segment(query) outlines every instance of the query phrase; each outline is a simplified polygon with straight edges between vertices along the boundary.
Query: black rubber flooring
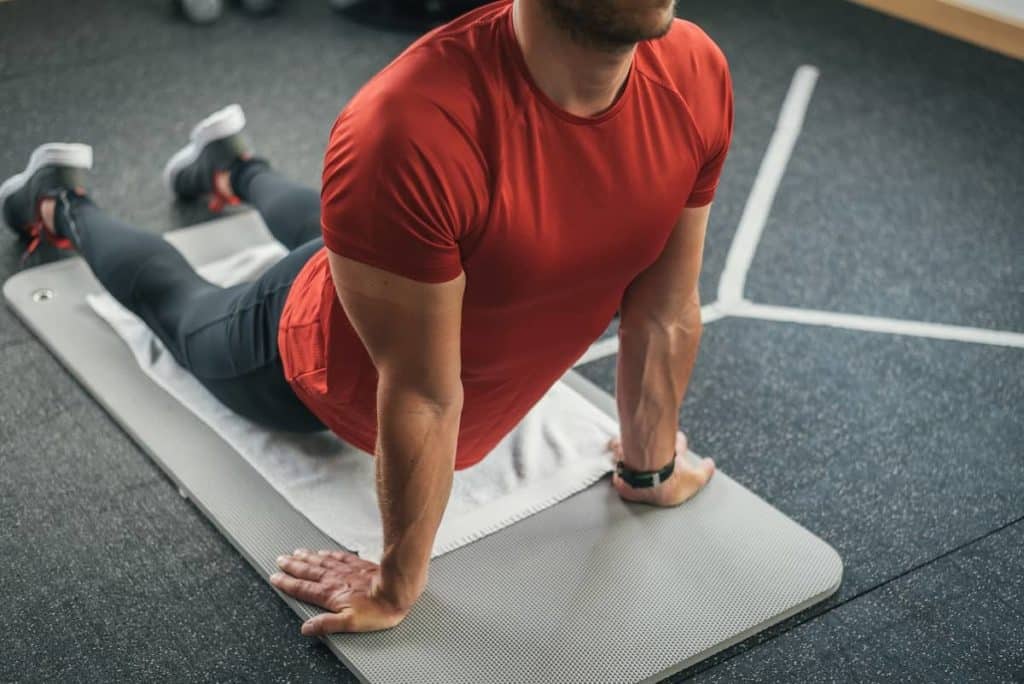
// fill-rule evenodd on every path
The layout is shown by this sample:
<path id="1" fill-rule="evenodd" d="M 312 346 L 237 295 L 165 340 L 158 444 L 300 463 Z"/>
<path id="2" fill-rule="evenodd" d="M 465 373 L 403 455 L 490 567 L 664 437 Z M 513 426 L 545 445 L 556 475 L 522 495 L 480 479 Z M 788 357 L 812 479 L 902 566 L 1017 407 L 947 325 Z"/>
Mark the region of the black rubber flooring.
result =
<path id="1" fill-rule="evenodd" d="M 1024 350 L 791 324 L 729 319 L 709 324 L 680 423 L 697 451 L 837 548 L 846 563 L 843 587 L 828 601 L 673 678 L 715 681 L 1024 681 Z M 736 136 L 709 232 L 702 289 L 709 302 L 793 72 L 801 63 L 817 65 L 822 75 L 748 277 L 746 296 L 761 303 L 1024 332 L 1024 65 L 837 0 L 684 0 L 680 12 L 700 23 L 724 48 L 732 64 L 737 100 Z M 4 307 L 0 309 L 0 681 L 356 681 L 325 648 L 298 635 L 299 621 L 234 550 Z M 315 186 L 329 127 L 346 100 L 415 36 L 333 15 L 321 0 L 290 0 L 283 15 L 259 21 L 233 12 L 213 27 L 192 27 L 173 18 L 164 0 L 11 0 L 0 3 L 0 178 L 21 170 L 35 145 L 50 140 L 82 140 L 95 146 L 94 197 L 119 216 L 156 233 L 204 219 L 203 209 L 173 205 L 160 183 L 159 170 L 198 118 L 232 101 L 244 105 L 258 150 L 288 174 Z M 614 358 L 589 363 L 582 372 L 610 391 L 614 389 Z M 19 270 L 15 240 L 1 235 L 0 280 Z"/>

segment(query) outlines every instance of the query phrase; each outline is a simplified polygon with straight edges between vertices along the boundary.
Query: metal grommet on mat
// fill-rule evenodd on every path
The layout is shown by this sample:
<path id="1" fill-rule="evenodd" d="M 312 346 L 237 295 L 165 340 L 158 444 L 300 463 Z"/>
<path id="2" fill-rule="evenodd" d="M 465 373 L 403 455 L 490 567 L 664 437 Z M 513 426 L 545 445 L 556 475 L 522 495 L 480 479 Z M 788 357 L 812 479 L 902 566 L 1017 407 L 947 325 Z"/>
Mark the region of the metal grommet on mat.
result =
<path id="1" fill-rule="evenodd" d="M 42 288 L 34 291 L 31 296 L 33 301 L 37 303 L 50 301 L 55 298 L 55 294 L 53 290 L 46 288 Z"/>

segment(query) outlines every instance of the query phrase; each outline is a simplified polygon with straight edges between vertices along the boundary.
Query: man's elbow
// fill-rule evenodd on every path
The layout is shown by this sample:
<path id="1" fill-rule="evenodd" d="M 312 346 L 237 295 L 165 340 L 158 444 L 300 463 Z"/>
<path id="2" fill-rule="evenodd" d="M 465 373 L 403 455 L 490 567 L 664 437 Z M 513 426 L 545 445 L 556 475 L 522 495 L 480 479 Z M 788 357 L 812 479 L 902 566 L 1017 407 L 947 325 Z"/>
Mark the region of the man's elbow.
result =
<path id="1" fill-rule="evenodd" d="M 699 339 L 703 331 L 703 325 L 699 301 L 689 302 L 677 311 L 668 313 L 649 312 L 639 315 L 628 315 L 624 312 L 620 320 L 619 331 L 619 338 L 641 336 L 648 337 L 655 336 L 670 339 Z"/>
<path id="2" fill-rule="evenodd" d="M 461 379 L 446 381 L 433 381 L 423 376 L 411 378 L 397 373 L 379 372 L 378 389 L 382 396 L 400 400 L 404 403 L 414 403 L 422 409 L 435 413 L 438 417 L 460 415 L 463 409 L 464 393 Z"/>
<path id="3" fill-rule="evenodd" d="M 408 401 L 413 401 L 420 405 L 423 409 L 431 412 L 438 418 L 446 419 L 460 417 L 463 409 L 464 400 L 462 387 L 460 383 L 457 387 L 447 388 L 443 390 L 438 390 L 434 388 L 406 387 L 401 390 Z"/>
<path id="4" fill-rule="evenodd" d="M 441 392 L 423 393 L 420 395 L 423 400 L 429 402 L 432 408 L 441 415 L 449 415 L 456 416 L 461 415 L 464 404 L 464 396 L 463 387 L 461 382 L 456 385 Z"/>

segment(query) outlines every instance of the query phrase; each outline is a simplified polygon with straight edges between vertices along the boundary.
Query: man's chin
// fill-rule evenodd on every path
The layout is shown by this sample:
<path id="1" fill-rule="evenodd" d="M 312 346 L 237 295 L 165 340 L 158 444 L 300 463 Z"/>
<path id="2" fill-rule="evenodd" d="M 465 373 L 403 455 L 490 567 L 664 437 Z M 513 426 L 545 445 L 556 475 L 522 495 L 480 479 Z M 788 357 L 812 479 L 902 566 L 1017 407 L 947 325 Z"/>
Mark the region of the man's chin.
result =
<path id="1" fill-rule="evenodd" d="M 639 42 L 662 37 L 670 30 L 675 14 L 675 2 L 661 2 L 645 7 L 616 7 L 608 0 L 598 2 L 589 10 L 585 10 L 576 2 L 561 2 L 551 0 L 547 5 L 553 18 L 577 40 L 591 46 L 614 49 L 627 48 Z"/>
<path id="2" fill-rule="evenodd" d="M 652 8 L 640 11 L 634 16 L 629 29 L 621 31 L 619 37 L 622 43 L 634 43 L 663 37 L 671 28 L 674 18 L 674 13 L 671 6 L 667 8 Z"/>

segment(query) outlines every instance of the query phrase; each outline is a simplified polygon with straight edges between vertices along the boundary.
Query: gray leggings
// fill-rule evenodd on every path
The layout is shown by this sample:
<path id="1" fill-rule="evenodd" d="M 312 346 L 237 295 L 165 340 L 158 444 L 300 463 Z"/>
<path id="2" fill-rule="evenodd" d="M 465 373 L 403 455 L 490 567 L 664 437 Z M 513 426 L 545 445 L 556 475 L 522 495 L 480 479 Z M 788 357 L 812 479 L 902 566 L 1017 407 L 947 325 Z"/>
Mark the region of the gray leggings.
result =
<path id="1" fill-rule="evenodd" d="M 108 216 L 88 198 L 70 194 L 57 205 L 55 230 L 71 238 L 97 278 L 120 303 L 140 317 L 163 342 L 179 364 L 189 370 L 214 396 L 237 413 L 269 428 L 293 432 L 314 432 L 326 427 L 303 405 L 285 380 L 277 343 L 278 325 L 290 285 L 306 261 L 323 246 L 319 220 L 319 193 L 287 180 L 257 159 L 238 165 L 232 173 L 232 186 L 240 198 L 257 208 L 274 237 L 292 251 L 257 280 L 225 289 L 199 277 L 177 250 L 160 237 L 133 228 Z"/>

